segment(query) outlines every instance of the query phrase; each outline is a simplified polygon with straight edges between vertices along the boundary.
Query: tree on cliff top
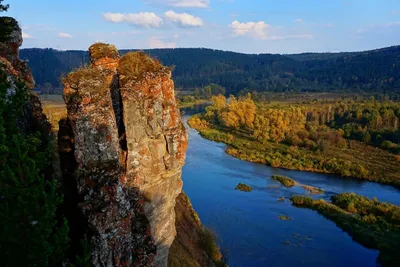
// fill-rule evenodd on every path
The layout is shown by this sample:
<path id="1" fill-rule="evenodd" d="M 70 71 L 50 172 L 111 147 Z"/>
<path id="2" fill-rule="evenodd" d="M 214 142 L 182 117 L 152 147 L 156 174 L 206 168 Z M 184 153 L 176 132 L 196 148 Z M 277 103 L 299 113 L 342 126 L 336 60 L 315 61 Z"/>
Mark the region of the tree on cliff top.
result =
<path id="1" fill-rule="evenodd" d="M 5 0 L 0 0 L 0 12 L 3 12 L 8 10 L 9 6 L 8 4 L 6 5 L 5 5 L 1 3 Z"/>
<path id="2" fill-rule="evenodd" d="M 7 80 L 7 75 L 0 69 L 0 234 L 0 252 L 1 266 L 60 266 L 63 256 L 68 244 L 68 226 L 65 219 L 57 219 L 57 206 L 62 202 L 62 198 L 58 192 L 58 186 L 54 179 L 46 180 L 42 171 L 48 166 L 49 151 L 43 148 L 42 139 L 39 134 L 29 134 L 22 131 L 20 125 L 23 121 L 24 107 L 28 100 L 28 89 L 22 84 L 17 85 L 12 91 Z"/>

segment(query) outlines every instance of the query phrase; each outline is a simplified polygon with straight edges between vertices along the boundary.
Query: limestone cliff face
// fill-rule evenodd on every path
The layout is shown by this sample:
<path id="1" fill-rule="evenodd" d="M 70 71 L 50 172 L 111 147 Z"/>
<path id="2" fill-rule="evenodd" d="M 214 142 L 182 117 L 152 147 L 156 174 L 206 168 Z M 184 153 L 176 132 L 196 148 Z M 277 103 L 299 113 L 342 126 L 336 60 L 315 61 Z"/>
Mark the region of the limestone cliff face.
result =
<path id="1" fill-rule="evenodd" d="M 184 163 L 187 144 L 187 135 L 181 121 L 174 95 L 174 85 L 171 79 L 171 71 L 156 61 L 140 53 L 130 53 L 120 58 L 115 47 L 103 44 L 96 44 L 89 48 L 91 67 L 77 70 L 69 74 L 64 81 L 64 99 L 67 105 L 68 113 L 67 127 L 72 129 L 70 136 L 59 140 L 68 140 L 69 144 L 60 146 L 63 153 L 73 153 L 76 162 L 74 171 L 70 171 L 76 180 L 77 193 L 81 199 L 78 205 L 83 214 L 91 244 L 91 261 L 94 266 L 167 266 L 169 249 L 176 235 L 174 210 L 176 199 L 182 190 L 181 169 Z"/>

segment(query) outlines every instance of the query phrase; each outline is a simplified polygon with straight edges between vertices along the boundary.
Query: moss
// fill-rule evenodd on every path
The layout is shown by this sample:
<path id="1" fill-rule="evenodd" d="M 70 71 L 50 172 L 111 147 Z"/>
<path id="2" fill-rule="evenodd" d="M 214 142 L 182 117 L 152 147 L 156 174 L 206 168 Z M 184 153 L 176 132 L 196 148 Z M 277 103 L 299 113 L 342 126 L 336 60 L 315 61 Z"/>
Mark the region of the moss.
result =
<path id="1" fill-rule="evenodd" d="M 272 178 L 273 179 L 279 182 L 286 187 L 292 187 L 297 183 L 294 180 L 288 177 L 280 175 L 273 175 Z"/>
<path id="2" fill-rule="evenodd" d="M 125 76 L 120 79 L 139 80 L 147 73 L 151 72 L 155 73 L 159 72 L 163 70 L 169 70 L 165 67 L 158 61 L 141 52 L 130 52 L 125 55 L 121 58 L 119 62 L 118 69 L 119 75 Z"/>
<path id="3" fill-rule="evenodd" d="M 103 74 L 101 70 L 94 68 L 86 67 L 86 66 L 75 70 L 69 74 L 63 79 L 63 83 L 69 85 L 72 89 L 79 90 L 81 94 L 83 93 L 98 94 L 103 95 L 109 88 L 107 87 L 105 74 Z"/>
<path id="4" fill-rule="evenodd" d="M 252 187 L 245 184 L 239 183 L 235 188 L 235 190 L 239 190 L 245 192 L 250 192 L 254 189 Z"/>
<path id="5" fill-rule="evenodd" d="M 113 45 L 102 43 L 96 43 L 89 47 L 89 54 L 92 61 L 95 61 L 102 58 L 106 58 L 106 57 L 115 59 L 119 58 L 119 54 L 117 48 Z"/>

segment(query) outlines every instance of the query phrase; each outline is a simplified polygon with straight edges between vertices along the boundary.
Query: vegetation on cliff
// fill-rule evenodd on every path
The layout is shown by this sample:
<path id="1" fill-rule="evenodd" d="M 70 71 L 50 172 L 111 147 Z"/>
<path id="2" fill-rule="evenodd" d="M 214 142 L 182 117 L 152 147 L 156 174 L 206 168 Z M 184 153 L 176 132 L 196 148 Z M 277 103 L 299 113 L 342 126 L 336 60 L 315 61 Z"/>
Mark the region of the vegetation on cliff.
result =
<path id="1" fill-rule="evenodd" d="M 139 80 L 146 74 L 153 73 L 155 74 L 160 71 L 167 68 L 165 67 L 158 61 L 141 52 L 131 52 L 121 57 L 118 67 L 118 72 L 122 80 L 129 79 L 134 81 Z"/>
<path id="2" fill-rule="evenodd" d="M 28 89 L 21 83 L 17 84 L 10 93 L 10 84 L 6 82 L 6 74 L 1 70 L 0 77 L 0 193 L 1 198 L 0 213 L 0 242 L 1 246 L 0 255 L 3 266 L 59 266 L 68 246 L 68 227 L 65 220 L 57 215 L 57 208 L 62 201 L 62 197 L 59 193 L 59 186 L 55 179 L 45 179 L 44 171 L 49 168 L 50 151 L 46 146 L 46 136 L 36 133 L 22 132 L 24 120 L 24 108 L 28 100 Z"/>
<path id="3" fill-rule="evenodd" d="M 92 45 L 89 50 L 89 54 L 92 61 L 93 61 L 104 58 L 111 58 L 115 59 L 119 57 L 119 55 L 118 51 L 114 45 L 107 44 L 103 43 L 97 43 L 93 45 Z"/>
<path id="4" fill-rule="evenodd" d="M 398 252 L 398 248 L 400 243 L 400 206 L 378 201 L 377 199 L 370 199 L 351 193 L 342 193 L 331 198 L 332 204 L 321 199 L 317 200 L 310 197 L 302 196 L 293 196 L 291 199 L 293 205 L 314 210 L 336 223 L 336 225 L 346 232 L 356 241 L 369 248 L 380 250 L 378 261 L 383 266 L 400 266 L 400 256 Z"/>
<path id="5" fill-rule="evenodd" d="M 170 249 L 168 262 L 168 266 L 172 267 L 189 266 L 199 267 L 202 266 L 222 266 L 228 266 L 223 262 L 219 247 L 218 247 L 215 235 L 210 231 L 202 226 L 201 221 L 191 205 L 190 200 L 183 191 L 177 198 L 175 207 L 176 219 L 175 223 L 177 231 L 177 235 Z"/>
<path id="6" fill-rule="evenodd" d="M 369 100 L 357 102 L 351 101 L 336 101 L 325 103 L 295 104 L 272 104 L 261 102 L 255 103 L 252 99 L 253 95 L 249 95 L 238 99 L 232 96 L 228 100 L 222 95 L 213 97 L 213 105 L 207 107 L 205 113 L 191 117 L 188 122 L 190 126 L 198 130 L 203 137 L 228 144 L 227 153 L 244 160 L 267 164 L 273 167 L 330 173 L 400 186 L 400 155 L 398 155 L 400 147 L 399 130 L 400 104 L 396 102 Z"/>

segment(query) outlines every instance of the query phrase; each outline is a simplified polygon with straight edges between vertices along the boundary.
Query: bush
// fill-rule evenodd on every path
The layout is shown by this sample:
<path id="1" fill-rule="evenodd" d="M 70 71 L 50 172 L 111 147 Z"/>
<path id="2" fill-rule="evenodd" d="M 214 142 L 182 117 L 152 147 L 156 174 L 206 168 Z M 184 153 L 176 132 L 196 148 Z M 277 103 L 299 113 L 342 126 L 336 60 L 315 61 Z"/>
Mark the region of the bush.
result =
<path id="1" fill-rule="evenodd" d="M 117 48 L 113 45 L 102 43 L 96 43 L 89 47 L 89 54 L 91 59 L 95 61 L 102 58 L 106 58 L 106 57 L 115 59 L 119 58 L 119 54 Z"/>
<path id="2" fill-rule="evenodd" d="M 146 73 L 156 73 L 160 71 L 169 71 L 169 69 L 161 65 L 160 62 L 154 59 L 143 53 L 139 52 L 130 52 L 120 58 L 118 68 L 118 72 L 121 76 L 119 81 L 124 81 L 125 79 L 132 80 L 141 80 Z"/>

